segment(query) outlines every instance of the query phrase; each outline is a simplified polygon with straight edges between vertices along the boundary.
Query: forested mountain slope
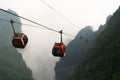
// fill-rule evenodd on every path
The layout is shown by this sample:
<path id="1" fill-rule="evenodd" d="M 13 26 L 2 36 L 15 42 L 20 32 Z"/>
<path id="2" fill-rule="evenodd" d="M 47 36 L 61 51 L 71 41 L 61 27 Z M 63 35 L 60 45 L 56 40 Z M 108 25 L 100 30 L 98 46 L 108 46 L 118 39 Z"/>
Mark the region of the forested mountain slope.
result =
<path id="1" fill-rule="evenodd" d="M 31 71 L 26 65 L 23 59 L 21 54 L 17 51 L 17 49 L 12 46 L 12 38 L 13 34 L 12 30 L 11 25 L 10 23 L 2 20 L 0 20 L 0 80 L 33 80 L 32 76 L 32 72 Z M 8 20 L 13 19 L 15 21 L 20 23 L 20 19 L 11 15 L 8 14 L 1 11 L 0 12 L 0 19 L 4 19 Z M 21 32 L 21 25 L 16 25 L 15 23 L 15 28 L 17 32 Z M 16 14 L 14 11 L 10 10 L 7 11 L 10 11 Z"/>
<path id="2" fill-rule="evenodd" d="M 120 80 L 120 6 L 119 8 L 113 15 L 107 23 L 106 27 L 99 36 L 96 41 L 93 47 L 89 51 L 87 55 L 81 65 L 75 69 L 73 74 L 70 78 L 69 80 Z"/>

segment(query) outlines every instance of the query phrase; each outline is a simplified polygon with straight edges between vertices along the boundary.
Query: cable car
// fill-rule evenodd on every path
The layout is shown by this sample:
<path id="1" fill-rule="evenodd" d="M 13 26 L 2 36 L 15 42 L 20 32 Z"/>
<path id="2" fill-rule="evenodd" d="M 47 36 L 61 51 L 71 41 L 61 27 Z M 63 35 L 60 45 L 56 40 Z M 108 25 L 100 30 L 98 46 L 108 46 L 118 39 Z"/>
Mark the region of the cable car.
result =
<path id="1" fill-rule="evenodd" d="M 14 34 L 12 42 L 13 46 L 17 48 L 25 48 L 26 45 L 28 41 L 28 37 L 23 33 L 18 33 Z"/>
<path id="2" fill-rule="evenodd" d="M 66 55 L 65 50 L 65 44 L 63 43 L 55 43 L 53 49 L 52 48 L 52 53 L 54 56 L 63 57 Z"/>
<path id="3" fill-rule="evenodd" d="M 60 43 L 56 43 L 55 41 L 55 43 L 52 50 L 52 54 L 56 57 L 64 57 L 66 55 L 65 51 L 66 47 L 64 43 L 62 41 L 62 30 L 58 33 L 61 33 L 61 42 Z"/>
<path id="4" fill-rule="evenodd" d="M 25 48 L 26 45 L 28 41 L 28 37 L 23 33 L 16 33 L 13 25 L 14 21 L 12 20 L 11 19 L 12 30 L 13 28 L 14 37 L 13 35 L 12 45 L 17 48 Z"/>

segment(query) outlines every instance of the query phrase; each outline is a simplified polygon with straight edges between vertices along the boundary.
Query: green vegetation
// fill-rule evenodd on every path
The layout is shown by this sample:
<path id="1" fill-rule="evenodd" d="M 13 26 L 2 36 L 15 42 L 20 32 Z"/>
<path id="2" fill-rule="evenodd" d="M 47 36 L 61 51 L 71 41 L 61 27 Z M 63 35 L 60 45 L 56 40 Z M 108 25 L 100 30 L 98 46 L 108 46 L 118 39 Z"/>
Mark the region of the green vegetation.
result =
<path id="1" fill-rule="evenodd" d="M 97 39 L 94 45 L 89 51 L 86 57 L 81 65 L 75 69 L 73 74 L 70 78 L 69 80 L 120 80 L 120 7 L 113 15 L 106 25 L 106 27 Z"/>
<path id="2" fill-rule="evenodd" d="M 12 46 L 9 46 L 5 47 L 0 47 L 0 80 L 33 80 L 32 77 L 32 72 L 27 68 L 25 63 L 24 62 L 20 53 L 18 53 L 18 51 L 14 48 Z"/>
<path id="3" fill-rule="evenodd" d="M 12 46 L 12 38 L 13 34 L 12 32 L 11 25 L 8 23 L 4 21 L 0 21 L 0 80 L 33 80 L 32 76 L 32 72 L 31 71 L 26 65 L 23 59 L 21 54 L 17 51 L 17 49 Z M 5 19 L 13 18 L 11 19 L 18 21 L 16 22 L 20 22 L 19 18 L 15 17 L 12 17 L 12 16 L 1 12 L 0 15 L 1 17 L 5 17 L 2 19 L 6 18 Z M 19 29 L 20 32 L 21 30 L 21 26 L 19 25 L 17 29 Z"/>

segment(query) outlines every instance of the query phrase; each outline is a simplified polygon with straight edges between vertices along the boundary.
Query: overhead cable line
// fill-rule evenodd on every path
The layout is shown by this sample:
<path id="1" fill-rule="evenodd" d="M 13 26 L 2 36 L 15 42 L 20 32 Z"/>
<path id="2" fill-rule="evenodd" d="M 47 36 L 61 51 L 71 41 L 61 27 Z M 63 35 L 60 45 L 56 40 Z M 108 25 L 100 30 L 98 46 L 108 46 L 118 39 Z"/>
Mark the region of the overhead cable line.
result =
<path id="1" fill-rule="evenodd" d="M 50 5 L 46 2 L 43 0 L 40 1 L 42 2 L 46 5 L 51 9 L 54 11 L 63 18 L 72 25 L 77 28 L 80 29 L 77 25 L 74 24 L 67 18 L 57 10 Z"/>
<path id="2" fill-rule="evenodd" d="M 28 24 L 22 23 L 21 23 L 14 21 L 14 23 L 22 25 L 24 25 L 37 28 L 43 29 L 45 29 L 37 26 L 36 26 Z M 0 20 L 5 21 L 10 23 L 10 21 L 2 18 L 0 18 Z"/>
<path id="3" fill-rule="evenodd" d="M 25 20 L 38 25 L 43 27 L 47 29 L 55 32 L 60 33 L 60 32 L 54 29 L 53 29 L 41 24 L 31 20 L 18 15 L 5 10 L 0 8 L 1 11 L 8 13 L 15 16 Z M 65 33 L 62 34 L 69 36 L 74 37 L 76 36 L 69 35 Z"/>
<path id="4" fill-rule="evenodd" d="M 60 32 L 56 30 L 55 30 L 44 25 L 43 25 L 31 20 L 18 15 L 5 10 L 0 8 L 0 10 L 10 14 L 23 19 L 30 22 L 38 25 L 50 30 L 56 32 Z"/>

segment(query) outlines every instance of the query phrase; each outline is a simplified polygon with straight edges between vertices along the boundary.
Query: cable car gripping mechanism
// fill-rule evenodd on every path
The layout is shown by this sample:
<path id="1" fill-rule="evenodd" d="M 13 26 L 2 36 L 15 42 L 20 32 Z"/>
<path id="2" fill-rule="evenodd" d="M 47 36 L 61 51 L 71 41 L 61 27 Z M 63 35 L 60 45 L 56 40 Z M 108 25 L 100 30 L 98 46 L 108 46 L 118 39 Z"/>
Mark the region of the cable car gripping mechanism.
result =
<path id="1" fill-rule="evenodd" d="M 14 35 L 15 34 L 15 30 L 13 24 L 14 23 L 16 23 L 12 20 L 12 18 L 10 22 L 13 30 Z"/>
<path id="2" fill-rule="evenodd" d="M 60 35 L 61 43 L 63 43 L 62 39 L 62 35 L 63 31 L 62 33 L 63 30 L 59 31 Z"/>

